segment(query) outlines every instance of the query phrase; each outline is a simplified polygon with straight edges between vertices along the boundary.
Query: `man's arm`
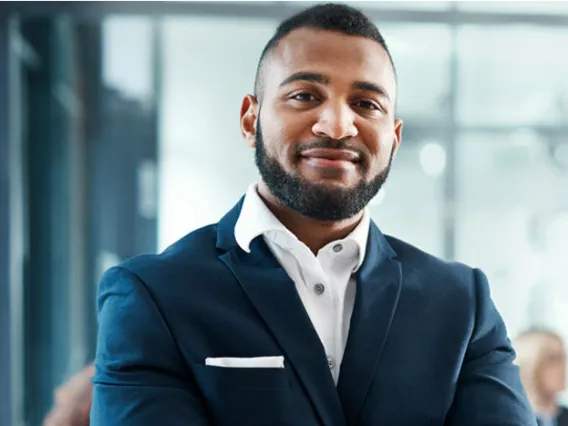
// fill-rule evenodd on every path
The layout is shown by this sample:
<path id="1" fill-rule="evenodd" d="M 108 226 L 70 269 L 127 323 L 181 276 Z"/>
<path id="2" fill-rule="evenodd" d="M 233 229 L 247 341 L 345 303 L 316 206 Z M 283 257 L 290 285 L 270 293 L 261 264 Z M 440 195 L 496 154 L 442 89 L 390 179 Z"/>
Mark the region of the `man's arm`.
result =
<path id="1" fill-rule="evenodd" d="M 127 269 L 117 267 L 107 272 L 101 281 L 98 300 L 99 327 L 95 368 L 93 404 L 91 411 L 91 426 L 153 426 L 161 424 L 171 426 L 210 426 L 195 380 L 181 356 L 167 324 L 146 285 Z"/>
<path id="2" fill-rule="evenodd" d="M 513 364 L 515 354 L 507 335 L 506 327 L 491 299 L 487 279 L 481 271 L 474 270 L 474 283 L 477 297 L 475 326 L 459 378 L 455 397 L 444 426 L 536 426 L 536 420 L 523 388 L 517 366 Z"/>

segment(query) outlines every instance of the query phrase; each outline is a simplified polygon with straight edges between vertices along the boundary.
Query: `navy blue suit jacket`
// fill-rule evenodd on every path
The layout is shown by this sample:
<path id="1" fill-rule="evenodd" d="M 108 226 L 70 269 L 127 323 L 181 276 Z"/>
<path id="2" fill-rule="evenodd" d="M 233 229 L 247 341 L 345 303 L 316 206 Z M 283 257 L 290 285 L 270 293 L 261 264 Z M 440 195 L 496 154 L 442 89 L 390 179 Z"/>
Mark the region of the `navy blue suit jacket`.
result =
<path id="1" fill-rule="evenodd" d="M 446 263 L 396 239 L 385 236 L 371 223 L 366 259 L 357 274 L 357 293 L 347 344 L 337 387 L 331 377 L 324 349 L 296 291 L 295 286 L 260 237 L 253 241 L 250 254 L 240 249 L 233 236 L 242 201 L 217 224 L 194 231 L 161 254 L 137 256 L 106 272 L 99 289 L 99 327 L 94 394 L 91 415 L 92 426 L 208 426 L 417 426 L 436 425 L 459 426 L 532 426 L 537 424 L 526 399 L 504 324 L 490 298 L 487 280 L 480 271 L 455 263 Z M 251 357 L 284 355 L 285 369 L 225 368 L 206 366 L 206 357 Z"/>

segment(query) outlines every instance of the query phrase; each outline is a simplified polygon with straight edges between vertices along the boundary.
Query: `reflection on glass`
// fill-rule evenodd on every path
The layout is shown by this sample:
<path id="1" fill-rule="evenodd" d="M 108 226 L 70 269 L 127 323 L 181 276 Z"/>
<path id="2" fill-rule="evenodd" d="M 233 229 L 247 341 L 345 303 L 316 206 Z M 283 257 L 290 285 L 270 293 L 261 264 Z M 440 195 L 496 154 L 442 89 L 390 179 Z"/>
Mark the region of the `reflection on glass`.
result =
<path id="1" fill-rule="evenodd" d="M 145 17 L 138 17 L 124 16 L 122 17 L 112 17 L 105 19 L 102 25 L 103 61 L 103 81 L 106 86 L 116 90 L 125 97 L 138 100 L 144 103 L 149 102 L 153 92 L 152 59 L 152 41 L 153 23 L 152 19 Z"/>
<path id="2" fill-rule="evenodd" d="M 477 1 L 457 1 L 455 4 L 458 10 L 479 12 L 502 13 L 542 14 L 568 14 L 568 2 L 564 1 Z"/>
<path id="3" fill-rule="evenodd" d="M 242 139 L 239 126 L 239 113 L 242 97 L 252 92 L 257 63 L 265 43 L 272 35 L 276 25 L 274 21 L 184 17 L 166 19 L 163 24 L 163 68 L 160 147 L 160 176 L 159 245 L 162 249 L 188 232 L 218 220 L 230 209 L 251 183 L 258 179 L 252 151 Z"/>
<path id="4" fill-rule="evenodd" d="M 442 174 L 446 167 L 446 152 L 443 146 L 436 142 L 427 142 L 422 147 L 420 151 L 420 164 L 423 171 L 430 176 L 438 176 Z"/>
<path id="5" fill-rule="evenodd" d="M 428 123 L 442 123 L 447 120 L 449 113 L 447 100 L 450 92 L 450 75 L 451 35 L 449 26 L 428 24 L 424 25 L 381 25 L 379 22 L 378 26 L 384 37 L 393 57 L 398 76 L 398 88 L 397 113 L 411 124 Z"/>
<path id="6" fill-rule="evenodd" d="M 434 10 L 449 9 L 452 3 L 452 0 L 430 0 L 426 1 L 422 0 L 384 0 L 380 2 L 373 0 L 348 0 L 346 1 L 332 1 L 328 3 L 344 3 L 356 7 L 360 7 L 368 9 L 376 8 L 411 9 Z M 296 3 L 304 5 L 312 5 L 321 3 L 321 1 L 315 0 L 290 0 L 290 3 Z"/>
<path id="7" fill-rule="evenodd" d="M 554 28 L 521 26 L 507 27 L 483 26 L 465 26 L 458 30 L 458 45 L 459 77 L 457 90 L 459 98 L 457 115 L 460 122 L 464 124 L 491 125 L 514 125 L 567 123 L 568 117 L 568 61 L 560 52 L 568 43 L 568 31 Z"/>
<path id="8" fill-rule="evenodd" d="M 551 140 L 535 132 L 525 131 L 509 133 L 468 133 L 460 136 L 457 147 L 458 191 L 457 258 L 473 265 L 481 265 L 491 279 L 493 297 L 507 321 L 510 333 L 514 335 L 527 325 L 535 323 L 548 326 L 568 333 L 568 324 L 562 321 L 562 317 L 553 315 L 550 303 L 539 302 L 535 304 L 535 292 L 542 296 L 552 293 L 554 299 L 568 301 L 566 289 L 565 261 L 568 250 L 568 207 L 565 202 L 568 185 L 568 169 L 561 173 L 553 166 L 548 147 Z"/>
<path id="9" fill-rule="evenodd" d="M 433 139 L 408 139 L 403 139 L 392 166 L 392 170 L 389 179 L 376 200 L 370 206 L 372 217 L 384 233 L 393 235 L 431 253 L 440 256 L 444 256 L 443 239 L 443 177 L 438 174 L 430 174 L 421 167 L 421 156 L 425 147 L 431 144 Z"/>

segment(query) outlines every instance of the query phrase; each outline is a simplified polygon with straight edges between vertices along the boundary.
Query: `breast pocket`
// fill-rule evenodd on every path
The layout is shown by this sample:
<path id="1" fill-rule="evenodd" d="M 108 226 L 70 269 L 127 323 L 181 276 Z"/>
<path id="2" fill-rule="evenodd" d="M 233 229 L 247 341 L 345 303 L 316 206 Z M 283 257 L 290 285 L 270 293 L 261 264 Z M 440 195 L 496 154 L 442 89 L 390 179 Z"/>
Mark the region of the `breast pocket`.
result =
<path id="1" fill-rule="evenodd" d="M 293 424 L 287 419 L 290 415 L 291 393 L 290 380 L 288 372 L 285 368 L 229 368 L 198 365 L 195 369 L 197 381 L 212 411 L 215 426 L 276 426 Z"/>

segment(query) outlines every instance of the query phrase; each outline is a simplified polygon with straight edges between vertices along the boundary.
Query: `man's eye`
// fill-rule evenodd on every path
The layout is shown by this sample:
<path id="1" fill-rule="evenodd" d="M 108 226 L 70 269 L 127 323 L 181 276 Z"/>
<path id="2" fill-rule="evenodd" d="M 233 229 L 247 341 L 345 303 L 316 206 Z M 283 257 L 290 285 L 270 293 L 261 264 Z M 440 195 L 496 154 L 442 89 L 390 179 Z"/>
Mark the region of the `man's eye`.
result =
<path id="1" fill-rule="evenodd" d="M 311 101 L 315 100 L 315 97 L 311 94 L 307 92 L 301 92 L 303 93 L 298 93 L 292 96 L 291 99 L 297 100 L 300 101 Z"/>
<path id="2" fill-rule="evenodd" d="M 381 110 L 381 109 L 375 102 L 362 100 L 363 101 L 359 101 L 355 104 L 357 107 L 372 110 Z"/>

